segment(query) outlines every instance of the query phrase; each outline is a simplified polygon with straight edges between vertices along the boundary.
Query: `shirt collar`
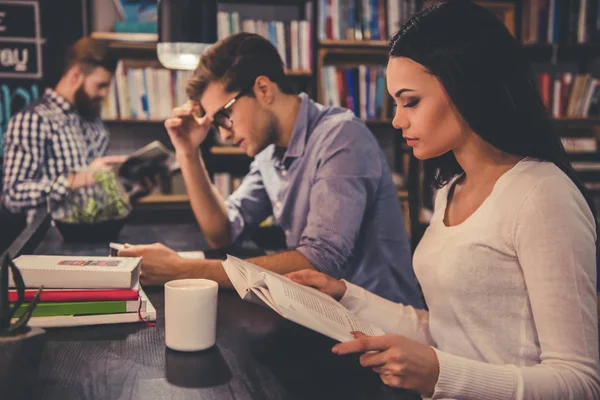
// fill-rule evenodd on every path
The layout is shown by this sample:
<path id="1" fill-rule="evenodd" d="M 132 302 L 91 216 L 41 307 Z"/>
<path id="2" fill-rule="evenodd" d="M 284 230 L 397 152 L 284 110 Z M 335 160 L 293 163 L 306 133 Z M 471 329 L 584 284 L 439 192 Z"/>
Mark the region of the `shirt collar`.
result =
<path id="1" fill-rule="evenodd" d="M 54 104 L 62 110 L 66 112 L 75 112 L 74 106 L 67 100 L 63 96 L 59 94 L 52 88 L 47 88 L 45 92 L 45 97 L 49 102 Z"/>
<path id="2" fill-rule="evenodd" d="M 301 104 L 288 147 L 282 157 L 281 154 L 283 149 L 276 149 L 273 153 L 273 158 L 280 158 L 284 160 L 287 158 L 296 158 L 301 157 L 304 153 L 307 138 L 309 122 L 308 120 L 309 116 L 309 110 L 312 102 L 306 93 L 300 93 L 299 96 L 301 100 Z"/>

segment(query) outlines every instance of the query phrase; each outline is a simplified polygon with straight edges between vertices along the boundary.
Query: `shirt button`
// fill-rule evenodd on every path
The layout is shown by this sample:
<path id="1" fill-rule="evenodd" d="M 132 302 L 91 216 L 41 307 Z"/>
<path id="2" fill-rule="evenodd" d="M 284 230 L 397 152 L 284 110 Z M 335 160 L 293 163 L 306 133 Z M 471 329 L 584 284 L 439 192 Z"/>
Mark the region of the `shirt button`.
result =
<path id="1" fill-rule="evenodd" d="M 290 231 L 289 230 L 285 230 L 285 235 L 288 236 L 290 235 Z"/>
<path id="2" fill-rule="evenodd" d="M 279 209 L 282 207 L 282 203 L 279 201 L 277 201 L 276 204 L 276 208 Z"/>
<path id="3" fill-rule="evenodd" d="M 281 175 L 285 177 L 287 174 L 287 170 L 283 169 L 285 170 L 282 170 Z"/>

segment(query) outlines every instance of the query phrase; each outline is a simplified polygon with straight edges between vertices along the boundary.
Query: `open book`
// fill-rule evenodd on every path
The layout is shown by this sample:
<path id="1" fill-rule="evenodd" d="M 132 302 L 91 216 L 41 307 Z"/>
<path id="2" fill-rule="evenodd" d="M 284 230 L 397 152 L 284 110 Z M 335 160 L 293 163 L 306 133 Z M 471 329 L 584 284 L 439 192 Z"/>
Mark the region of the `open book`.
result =
<path id="1" fill-rule="evenodd" d="M 176 160 L 174 152 L 170 150 L 160 142 L 156 140 L 137 150 L 128 156 L 125 162 L 119 167 L 119 175 L 124 178 L 131 181 L 138 181 L 158 173 L 163 170 L 169 173 L 174 172 L 180 168 Z"/>
<path id="2" fill-rule="evenodd" d="M 313 288 L 301 285 L 288 278 L 235 257 L 228 255 L 226 260 L 221 263 L 234 287 L 242 299 L 270 307 L 283 317 L 338 341 L 353 340 L 352 331 L 359 331 L 369 336 L 377 336 L 385 334 L 381 329 L 353 315 L 338 302 L 329 296 Z"/>

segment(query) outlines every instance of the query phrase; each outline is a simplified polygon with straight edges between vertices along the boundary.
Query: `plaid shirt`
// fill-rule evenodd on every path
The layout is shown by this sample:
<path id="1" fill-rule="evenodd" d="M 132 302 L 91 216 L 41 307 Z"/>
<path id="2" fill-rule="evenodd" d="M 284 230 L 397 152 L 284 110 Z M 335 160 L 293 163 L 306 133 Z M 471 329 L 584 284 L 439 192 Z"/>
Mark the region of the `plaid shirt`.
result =
<path id="1" fill-rule="evenodd" d="M 52 89 L 47 89 L 43 97 L 12 117 L 5 132 L 2 201 L 10 212 L 21 212 L 45 206 L 48 195 L 58 200 L 67 193 L 67 177 L 78 170 L 86 167 L 96 158 L 105 154 L 108 143 L 108 133 L 100 118 L 89 120 L 82 118 L 71 104 Z"/>

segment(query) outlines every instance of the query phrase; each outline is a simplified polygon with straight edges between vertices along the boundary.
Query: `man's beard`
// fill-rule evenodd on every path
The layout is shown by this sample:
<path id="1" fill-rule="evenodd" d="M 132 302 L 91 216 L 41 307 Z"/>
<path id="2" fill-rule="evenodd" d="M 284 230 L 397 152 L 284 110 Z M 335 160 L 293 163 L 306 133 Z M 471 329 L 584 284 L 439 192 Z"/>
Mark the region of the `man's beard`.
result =
<path id="1" fill-rule="evenodd" d="M 102 97 L 98 97 L 92 98 L 87 94 L 83 88 L 82 84 L 75 93 L 75 107 L 78 113 L 83 117 L 87 119 L 93 119 L 97 118 L 100 114 L 102 103 Z"/>

